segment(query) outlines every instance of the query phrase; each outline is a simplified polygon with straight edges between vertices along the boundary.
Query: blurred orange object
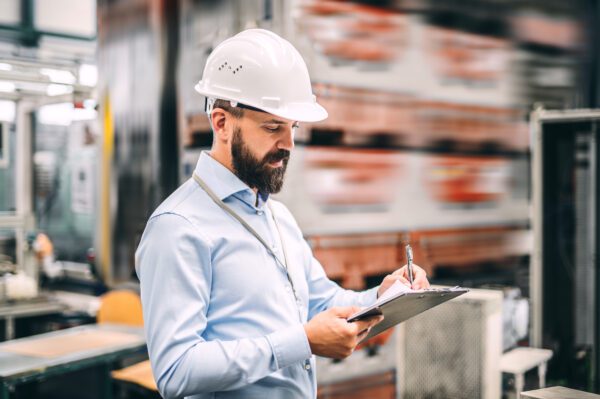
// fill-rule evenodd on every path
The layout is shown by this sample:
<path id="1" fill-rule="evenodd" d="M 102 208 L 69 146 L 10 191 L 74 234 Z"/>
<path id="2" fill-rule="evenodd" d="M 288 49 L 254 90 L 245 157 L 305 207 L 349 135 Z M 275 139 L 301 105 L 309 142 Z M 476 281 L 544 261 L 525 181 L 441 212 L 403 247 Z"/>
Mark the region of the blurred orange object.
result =
<path id="1" fill-rule="evenodd" d="M 395 328 L 391 328 L 384 331 L 376 336 L 369 339 L 357 345 L 356 350 L 377 346 L 381 346 L 385 345 L 392 335 Z"/>
<path id="2" fill-rule="evenodd" d="M 311 147 L 306 156 L 306 172 L 305 177 L 310 194 L 317 204 L 334 206 L 353 205 L 375 205 L 388 204 L 393 200 L 395 183 L 399 176 L 400 168 L 397 159 L 391 151 L 375 150 L 335 149 Z"/>
<path id="3" fill-rule="evenodd" d="M 479 203 L 499 200 L 505 193 L 509 192 L 508 181 L 507 161 L 503 159 L 458 157 L 448 157 L 433 161 L 430 165 L 427 184 L 436 200 L 446 203 Z"/>
<path id="4" fill-rule="evenodd" d="M 35 251 L 37 259 L 41 261 L 45 258 L 53 255 L 53 245 L 51 241 L 47 235 L 43 233 L 39 233 L 36 237 L 35 244 Z"/>
<path id="5" fill-rule="evenodd" d="M 517 39 L 521 41 L 553 46 L 570 49 L 575 48 L 584 40 L 583 24 L 579 24 L 574 20 L 566 18 L 558 18 L 541 14 L 529 13 L 524 14 L 511 17 L 512 27 Z"/>
<path id="6" fill-rule="evenodd" d="M 132 383 L 140 386 L 154 392 L 159 392 L 153 376 L 150 361 L 147 360 L 119 370 L 112 371 L 111 375 L 114 379 L 128 383 Z"/>
<path id="7" fill-rule="evenodd" d="M 101 303 L 97 315 L 97 321 L 99 324 L 104 323 L 111 323 L 122 324 L 132 326 L 143 326 L 143 317 L 141 300 L 138 294 L 128 290 L 114 290 L 104 294 L 101 298 Z"/>
<path id="8" fill-rule="evenodd" d="M 429 27 L 427 31 L 427 38 L 426 42 L 431 44 L 428 49 L 434 61 L 434 66 L 440 77 L 447 79 L 458 79 L 470 81 L 482 81 L 497 82 L 501 80 L 509 65 L 509 44 L 508 40 L 454 30 L 435 27 Z"/>
<path id="9" fill-rule="evenodd" d="M 307 35 L 318 50 L 328 57 L 352 61 L 361 61 L 387 63 L 401 56 L 406 48 L 407 24 L 407 15 L 381 8 L 358 5 L 350 2 L 324 1 L 315 2 L 311 1 L 300 2 L 298 17 L 296 21 L 301 30 Z"/>
<path id="10" fill-rule="evenodd" d="M 351 60 L 372 61 L 390 61 L 394 59 L 395 55 L 394 53 L 389 47 L 382 43 L 378 43 L 365 39 L 345 39 L 323 44 L 323 53 L 328 56 Z"/>

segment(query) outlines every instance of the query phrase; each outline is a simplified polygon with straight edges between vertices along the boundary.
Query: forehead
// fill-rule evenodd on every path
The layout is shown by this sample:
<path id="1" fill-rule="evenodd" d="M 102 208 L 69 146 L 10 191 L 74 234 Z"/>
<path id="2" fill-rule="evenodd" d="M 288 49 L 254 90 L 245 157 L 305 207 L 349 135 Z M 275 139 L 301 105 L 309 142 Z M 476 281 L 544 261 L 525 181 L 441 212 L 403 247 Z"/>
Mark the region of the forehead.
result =
<path id="1" fill-rule="evenodd" d="M 273 124 L 282 124 L 282 125 L 295 123 L 295 121 L 280 117 L 266 112 L 261 112 L 252 110 L 244 109 L 244 115 L 256 122 L 262 124 L 266 123 Z"/>

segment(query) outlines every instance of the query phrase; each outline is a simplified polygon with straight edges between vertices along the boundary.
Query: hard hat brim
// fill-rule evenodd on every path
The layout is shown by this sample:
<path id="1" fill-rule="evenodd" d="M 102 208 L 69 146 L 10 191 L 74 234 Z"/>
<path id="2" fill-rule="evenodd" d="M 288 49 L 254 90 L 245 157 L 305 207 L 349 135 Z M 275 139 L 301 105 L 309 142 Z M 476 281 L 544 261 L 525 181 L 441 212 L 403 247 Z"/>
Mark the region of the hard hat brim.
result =
<path id="1" fill-rule="evenodd" d="M 316 101 L 311 103 L 302 103 L 298 102 L 294 103 L 289 103 L 282 107 L 276 108 L 264 106 L 250 102 L 243 101 L 243 104 L 259 109 L 270 114 L 294 121 L 303 122 L 316 122 L 324 120 L 328 117 L 328 112 L 319 104 Z M 209 98 L 213 98 L 237 102 L 241 100 L 234 98 L 228 98 L 222 94 L 214 94 L 206 90 L 199 84 L 197 84 L 194 89 L 202 95 Z"/>
<path id="2" fill-rule="evenodd" d="M 289 104 L 284 108 L 277 108 L 279 109 L 261 107 L 262 110 L 271 114 L 287 119 L 300 122 L 316 122 L 324 120 L 328 117 L 328 112 L 318 103 L 315 102 L 310 104 L 300 103 L 295 103 Z"/>

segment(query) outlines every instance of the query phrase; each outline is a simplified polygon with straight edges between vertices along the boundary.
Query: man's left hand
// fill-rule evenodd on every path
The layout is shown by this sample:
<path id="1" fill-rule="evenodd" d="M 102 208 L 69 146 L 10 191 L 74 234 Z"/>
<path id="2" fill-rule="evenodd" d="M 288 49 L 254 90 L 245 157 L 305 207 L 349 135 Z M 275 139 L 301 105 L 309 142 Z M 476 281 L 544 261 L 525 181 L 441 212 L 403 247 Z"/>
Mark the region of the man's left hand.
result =
<path id="1" fill-rule="evenodd" d="M 409 287 L 415 290 L 426 289 L 430 287 L 429 281 L 427 279 L 426 273 L 419 265 L 414 264 L 412 265 L 413 271 L 413 278 L 414 276 L 412 287 L 409 281 L 408 272 L 408 268 L 406 265 L 390 274 L 384 278 L 378 290 L 378 298 L 397 280 Z"/>

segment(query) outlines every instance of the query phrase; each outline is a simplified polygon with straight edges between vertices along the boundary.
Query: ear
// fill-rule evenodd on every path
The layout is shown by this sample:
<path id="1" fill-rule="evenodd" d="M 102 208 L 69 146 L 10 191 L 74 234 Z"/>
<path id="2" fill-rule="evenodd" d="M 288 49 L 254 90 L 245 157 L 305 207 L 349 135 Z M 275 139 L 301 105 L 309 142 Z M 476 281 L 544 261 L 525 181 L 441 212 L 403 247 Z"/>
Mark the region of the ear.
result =
<path id="1" fill-rule="evenodd" d="M 220 108 L 214 108 L 211 112 L 210 120 L 212 129 L 216 140 L 220 142 L 225 143 L 230 140 L 231 132 L 233 131 L 231 123 L 233 118 L 228 112 Z"/>

